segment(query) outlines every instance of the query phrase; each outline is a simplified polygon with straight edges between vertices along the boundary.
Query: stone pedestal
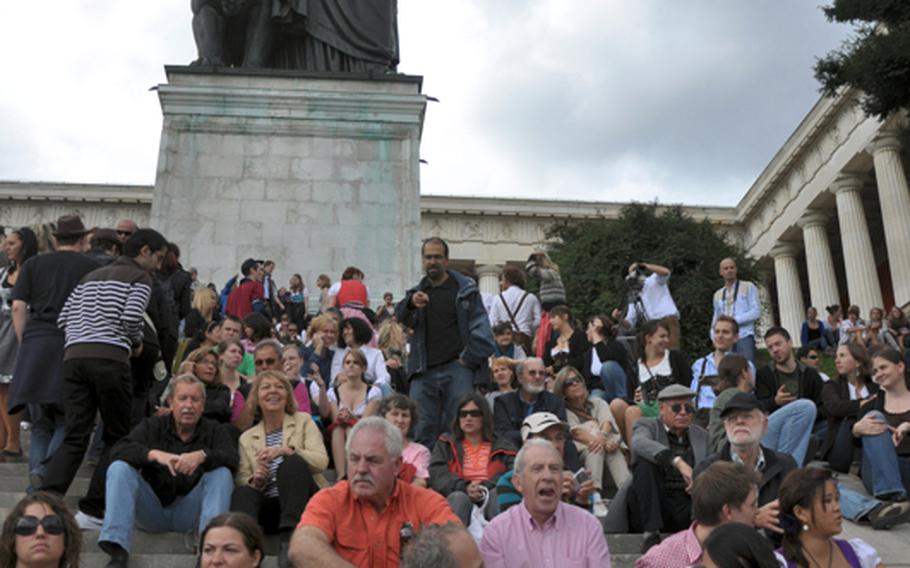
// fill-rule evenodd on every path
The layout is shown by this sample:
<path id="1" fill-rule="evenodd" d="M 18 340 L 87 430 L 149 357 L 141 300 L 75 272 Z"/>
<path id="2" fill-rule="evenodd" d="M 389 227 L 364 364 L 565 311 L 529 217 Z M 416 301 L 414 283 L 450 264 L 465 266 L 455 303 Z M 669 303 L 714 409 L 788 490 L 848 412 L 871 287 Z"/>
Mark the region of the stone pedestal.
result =
<path id="1" fill-rule="evenodd" d="M 324 272 L 337 281 L 347 265 L 361 268 L 375 297 L 391 290 L 398 298 L 420 275 L 419 145 L 425 108 L 420 76 L 383 76 L 378 79 L 355 75 L 236 71 L 201 71 L 185 67 L 166 67 L 168 83 L 158 87 L 164 118 L 151 220 L 153 226 L 181 246 L 183 265 L 197 267 L 201 278 L 221 286 L 247 257 L 275 260 L 277 284 L 284 285 L 291 274 L 300 272 L 312 290 L 317 275 Z"/>

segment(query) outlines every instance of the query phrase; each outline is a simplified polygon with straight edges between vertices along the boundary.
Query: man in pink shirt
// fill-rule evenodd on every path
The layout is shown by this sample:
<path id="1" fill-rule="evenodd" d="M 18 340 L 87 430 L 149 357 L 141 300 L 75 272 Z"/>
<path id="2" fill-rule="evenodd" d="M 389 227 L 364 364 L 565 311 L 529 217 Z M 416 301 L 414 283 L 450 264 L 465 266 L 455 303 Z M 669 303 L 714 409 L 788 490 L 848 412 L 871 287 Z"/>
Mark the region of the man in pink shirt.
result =
<path id="1" fill-rule="evenodd" d="M 509 568 L 513 567 L 550 568 L 567 566 L 610 567 L 610 556 L 601 523 L 595 516 L 584 509 L 561 502 L 563 470 L 562 457 L 550 442 L 542 439 L 531 439 L 526 442 L 516 457 L 513 479 L 516 487 L 523 497 L 522 502 L 494 518 L 485 530 L 480 549 L 486 568 Z"/>
<path id="2" fill-rule="evenodd" d="M 736 522 L 753 526 L 758 500 L 758 488 L 761 478 L 754 468 L 730 462 L 715 462 L 694 480 L 692 491 L 692 505 L 694 521 L 690 527 L 671 536 L 649 549 L 647 553 L 636 561 L 636 568 L 684 568 L 702 563 L 702 544 L 713 529 L 727 522 Z"/>

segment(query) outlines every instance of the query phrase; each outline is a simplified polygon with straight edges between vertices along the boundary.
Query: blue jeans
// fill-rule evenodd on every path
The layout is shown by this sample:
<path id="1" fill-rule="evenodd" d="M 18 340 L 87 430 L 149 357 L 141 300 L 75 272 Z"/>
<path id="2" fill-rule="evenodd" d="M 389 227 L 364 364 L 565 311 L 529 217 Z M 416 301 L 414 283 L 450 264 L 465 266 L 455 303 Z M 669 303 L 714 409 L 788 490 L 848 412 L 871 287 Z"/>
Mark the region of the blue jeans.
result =
<path id="1" fill-rule="evenodd" d="M 754 364 L 755 356 L 755 339 L 753 335 L 751 335 L 740 338 L 734 348 L 734 352 L 743 356 L 750 362 Z"/>
<path id="2" fill-rule="evenodd" d="M 595 396 L 600 398 L 609 403 L 616 398 L 626 399 L 627 393 L 627 377 L 625 372 L 621 365 L 615 361 L 605 361 L 601 367 L 600 376 L 603 386 L 603 390 L 596 388 L 591 391 L 591 396 Z"/>
<path id="3" fill-rule="evenodd" d="M 65 432 L 64 427 L 64 415 L 62 411 L 53 405 L 35 404 L 29 404 L 28 409 L 31 420 L 30 437 L 30 447 L 28 452 L 29 466 L 29 473 L 46 477 L 47 463 L 59 448 L 63 440 Z"/>
<path id="4" fill-rule="evenodd" d="M 804 463 L 817 412 L 814 402 L 807 399 L 798 399 L 773 412 L 768 418 L 768 430 L 761 442 L 764 446 L 779 452 L 791 455 L 801 468 Z"/>
<path id="5" fill-rule="evenodd" d="M 863 452 L 862 469 L 862 481 L 867 490 L 876 497 L 906 498 L 910 484 L 910 458 L 899 457 L 892 442 L 892 434 L 888 431 L 875 436 L 863 436 L 862 441 Z M 873 411 L 869 414 L 877 415 L 878 419 L 884 421 L 884 415 L 878 411 Z"/>
<path id="6" fill-rule="evenodd" d="M 460 364 L 456 359 L 448 363 L 431 368 L 412 377 L 410 385 L 410 397 L 417 403 L 419 417 L 415 435 L 416 441 L 431 449 L 440 434 L 449 432 L 453 421 L 458 400 L 465 394 L 474 391 L 474 372 Z"/>
<path id="7" fill-rule="evenodd" d="M 180 497 L 166 507 L 162 506 L 153 489 L 142 477 L 140 471 L 123 461 L 118 460 L 111 463 L 107 471 L 106 492 L 106 508 L 103 525 L 98 542 L 114 542 L 129 553 L 134 525 L 150 533 L 201 531 L 211 519 L 229 509 L 233 486 L 233 476 L 227 468 L 221 467 L 205 473 L 190 493 Z"/>
<path id="8" fill-rule="evenodd" d="M 842 483 L 838 482 L 839 499 L 842 515 L 849 520 L 856 522 L 860 521 L 882 502 L 877 499 L 872 498 L 856 491 L 848 488 Z"/>

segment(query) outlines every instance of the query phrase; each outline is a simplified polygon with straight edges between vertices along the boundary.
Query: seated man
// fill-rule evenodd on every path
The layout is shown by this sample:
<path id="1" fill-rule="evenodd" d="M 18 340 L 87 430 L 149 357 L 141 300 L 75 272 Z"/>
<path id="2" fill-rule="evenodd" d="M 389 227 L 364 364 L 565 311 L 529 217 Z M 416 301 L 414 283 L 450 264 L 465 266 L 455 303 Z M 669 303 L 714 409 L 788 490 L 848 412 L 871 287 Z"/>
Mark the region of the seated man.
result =
<path id="1" fill-rule="evenodd" d="M 134 524 L 148 532 L 187 532 L 195 528 L 205 527 L 212 518 L 228 510 L 233 488 L 233 478 L 239 462 L 237 447 L 227 430 L 214 421 L 202 418 L 205 396 L 204 384 L 192 375 L 181 375 L 172 379 L 165 394 L 172 412 L 168 415 L 147 417 L 132 432 L 113 447 L 106 482 L 106 510 L 98 545 L 112 557 L 108 567 L 127 567 Z"/>
<path id="2" fill-rule="evenodd" d="M 634 532 L 645 532 L 642 550 L 643 555 L 652 546 L 660 542 L 660 532 L 677 532 L 688 527 L 691 519 L 691 498 L 689 494 L 693 478 L 692 472 L 710 453 L 710 437 L 708 432 L 699 426 L 692 424 L 695 408 L 693 402 L 695 392 L 681 385 L 670 385 L 658 393 L 660 417 L 640 419 L 635 425 L 632 440 L 632 483 L 628 497 L 630 527 Z"/>
<path id="3" fill-rule="evenodd" d="M 593 479 L 589 478 L 578 484 L 573 473 L 579 471 L 580 467 L 577 455 L 568 455 L 566 441 L 569 437 L 568 424 L 550 412 L 538 412 L 527 417 L 522 424 L 521 435 L 523 444 L 532 439 L 541 439 L 549 441 L 563 457 L 564 469 L 563 473 L 562 494 L 565 500 L 587 509 L 591 504 L 589 499 L 595 490 Z M 499 514 L 521 502 L 522 497 L 513 482 L 514 470 L 509 470 L 502 474 L 496 484 L 496 496 Z M 601 503 L 594 503 L 595 507 L 601 506 Z"/>
<path id="4" fill-rule="evenodd" d="M 705 418 L 698 423 L 704 426 L 707 422 L 707 414 L 712 407 L 716 396 L 714 390 L 710 384 L 705 384 L 718 375 L 718 367 L 725 356 L 733 352 L 739 339 L 739 325 L 733 317 L 726 315 L 719 315 L 715 321 L 713 327 L 712 340 L 714 348 L 712 352 L 697 360 L 692 366 L 692 382 L 690 388 L 697 393 L 696 406 L 698 415 Z M 755 375 L 755 367 L 750 361 L 749 366 L 753 378 Z"/>
<path id="5" fill-rule="evenodd" d="M 398 566 L 401 558 L 401 545 L 424 525 L 433 524 L 460 523 L 443 497 L 433 491 L 414 486 L 398 479 L 403 443 L 400 430 L 382 417 L 368 417 L 360 420 L 351 430 L 346 447 L 349 481 L 342 481 L 317 493 L 309 502 L 291 542 L 289 558 L 295 566 L 318 566 L 328 568 L 357 566 L 377 568 Z"/>
<path id="6" fill-rule="evenodd" d="M 401 568 L 483 568 L 483 561 L 476 544 L 470 533 L 462 526 L 451 523 L 443 525 L 428 525 L 418 532 L 415 538 L 410 542 L 405 550 L 401 564 Z"/>
<path id="7" fill-rule="evenodd" d="M 563 464 L 559 451 L 548 441 L 534 439 L 527 442 L 517 455 L 513 480 L 523 497 L 521 504 L 494 518 L 486 528 L 480 546 L 481 555 L 487 568 L 501 568 L 531 566 L 567 566 L 610 567 L 610 557 L 602 526 L 596 517 L 585 510 L 562 502 Z"/>
<path id="8" fill-rule="evenodd" d="M 636 568 L 683 568 L 702 564 L 702 545 L 710 533 L 723 523 L 736 522 L 752 526 L 756 515 L 759 475 L 751 468 L 743 464 L 721 462 L 714 464 L 697 477 L 692 486 L 692 500 L 693 522 L 689 528 L 671 536 L 652 548 L 636 562 Z"/>
<path id="9" fill-rule="evenodd" d="M 546 390 L 545 385 L 546 373 L 542 359 L 537 358 L 528 358 L 516 364 L 516 373 L 520 385 L 517 391 L 505 394 L 496 398 L 494 404 L 494 433 L 497 438 L 505 438 L 515 447 L 519 447 L 521 443 L 520 429 L 524 420 L 529 414 L 539 412 L 549 412 L 555 414 L 561 421 L 566 422 L 566 413 L 563 400 Z"/>

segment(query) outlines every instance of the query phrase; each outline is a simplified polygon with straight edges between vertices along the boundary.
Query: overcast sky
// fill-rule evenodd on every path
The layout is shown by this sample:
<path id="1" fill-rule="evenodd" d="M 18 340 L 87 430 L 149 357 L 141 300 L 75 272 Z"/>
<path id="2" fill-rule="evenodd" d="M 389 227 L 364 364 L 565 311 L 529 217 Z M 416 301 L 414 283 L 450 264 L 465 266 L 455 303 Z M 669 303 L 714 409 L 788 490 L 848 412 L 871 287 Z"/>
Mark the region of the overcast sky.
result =
<path id="1" fill-rule="evenodd" d="M 811 68 L 815 58 L 841 43 L 850 30 L 827 22 L 816 2 L 800 0 L 449 0 L 399 0 L 401 72 L 424 75 L 424 92 L 441 100 L 429 105 L 422 141 L 422 193 L 625 201 L 633 199 L 734 206 L 820 96 Z M 164 81 L 163 64 L 185 64 L 195 58 L 189 0 L 114 1 L 108 0 L 5 0 L 0 8 L 0 51 L 3 62 L 0 89 L 0 179 L 154 184 L 161 119 L 156 93 L 147 89 Z"/>

